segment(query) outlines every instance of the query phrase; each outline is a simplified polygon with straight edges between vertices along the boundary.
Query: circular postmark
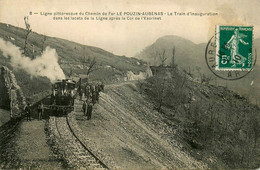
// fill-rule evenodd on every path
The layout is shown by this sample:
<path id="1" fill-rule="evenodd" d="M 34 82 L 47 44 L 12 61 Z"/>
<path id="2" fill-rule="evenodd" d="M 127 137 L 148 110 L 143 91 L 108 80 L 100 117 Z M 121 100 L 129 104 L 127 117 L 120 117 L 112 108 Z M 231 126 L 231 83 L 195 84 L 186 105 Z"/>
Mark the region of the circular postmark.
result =
<path id="1" fill-rule="evenodd" d="M 255 67 L 257 57 L 257 53 L 256 49 L 250 48 L 248 50 L 248 57 L 246 61 L 247 62 L 243 62 L 243 56 L 238 55 L 234 55 L 233 57 L 226 51 L 230 49 L 228 42 L 225 42 L 221 45 L 219 45 L 219 33 L 216 33 L 215 36 L 211 37 L 207 44 L 205 52 L 205 57 L 206 63 L 210 71 L 216 76 L 222 79 L 227 80 L 237 80 L 242 78 L 249 74 L 253 69 L 254 65 Z M 231 65 L 229 66 L 231 67 L 222 69 L 223 68 L 220 68 L 221 63 L 223 65 Z"/>

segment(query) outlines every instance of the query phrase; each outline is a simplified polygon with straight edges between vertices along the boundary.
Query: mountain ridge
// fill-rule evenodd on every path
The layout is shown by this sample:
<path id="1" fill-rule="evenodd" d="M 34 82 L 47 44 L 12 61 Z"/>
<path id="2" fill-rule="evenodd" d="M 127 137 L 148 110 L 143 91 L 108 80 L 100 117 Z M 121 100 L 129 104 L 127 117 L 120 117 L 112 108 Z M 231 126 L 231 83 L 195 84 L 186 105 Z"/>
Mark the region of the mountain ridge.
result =
<path id="1" fill-rule="evenodd" d="M 250 98 L 255 101 L 258 98 L 260 98 L 260 79 L 257 73 L 259 73 L 260 69 L 260 59 L 258 56 L 254 70 L 248 75 L 244 78 L 234 81 L 226 81 L 222 79 L 218 78 L 209 70 L 205 60 L 205 51 L 207 43 L 202 43 L 196 44 L 193 42 L 184 38 L 174 35 L 167 35 L 159 38 L 150 45 L 144 48 L 140 53 L 136 55 L 136 58 L 143 60 L 150 64 L 150 65 L 157 66 L 161 64 L 161 61 L 159 55 L 162 55 L 163 51 L 165 50 L 166 61 L 163 63 L 166 65 L 171 65 L 172 61 L 172 51 L 175 47 L 175 54 L 174 61 L 178 66 L 181 69 L 191 73 L 195 79 L 199 80 L 203 74 L 204 75 L 213 79 L 212 84 L 229 87 L 230 89 L 235 91 Z M 256 49 L 258 54 L 260 54 L 260 38 L 255 39 L 253 44 L 255 49 Z M 253 80 L 255 89 L 253 93 L 252 90 L 251 84 Z"/>

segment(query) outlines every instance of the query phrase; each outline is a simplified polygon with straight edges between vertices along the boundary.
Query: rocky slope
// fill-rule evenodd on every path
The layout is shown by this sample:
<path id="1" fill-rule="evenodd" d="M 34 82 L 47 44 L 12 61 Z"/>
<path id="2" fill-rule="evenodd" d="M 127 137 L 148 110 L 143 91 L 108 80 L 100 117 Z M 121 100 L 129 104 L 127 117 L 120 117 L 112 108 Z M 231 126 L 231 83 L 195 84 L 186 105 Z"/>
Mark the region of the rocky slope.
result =
<path id="1" fill-rule="evenodd" d="M 1 69 L 1 73 L 0 78 L 1 79 L 0 84 L 0 94 L 1 98 L 0 99 L 0 108 L 7 109 L 5 110 L 10 110 L 10 117 L 13 118 L 17 118 L 21 116 L 22 115 L 22 111 L 25 106 L 25 98 L 22 91 L 20 87 L 17 83 L 15 76 L 7 67 L 3 66 Z"/>

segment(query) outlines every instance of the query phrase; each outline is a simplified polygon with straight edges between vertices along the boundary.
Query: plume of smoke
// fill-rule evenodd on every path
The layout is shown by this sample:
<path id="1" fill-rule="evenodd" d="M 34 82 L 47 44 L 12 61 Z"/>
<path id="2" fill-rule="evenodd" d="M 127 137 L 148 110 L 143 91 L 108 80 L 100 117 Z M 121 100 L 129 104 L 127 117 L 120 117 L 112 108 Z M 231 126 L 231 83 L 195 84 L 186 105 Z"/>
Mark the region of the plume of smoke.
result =
<path id="1" fill-rule="evenodd" d="M 58 79 L 65 79 L 65 75 L 63 71 L 58 63 L 58 56 L 55 49 L 49 48 L 51 47 L 46 47 L 41 56 L 37 56 L 36 58 L 32 60 L 32 59 L 23 55 L 19 48 L 10 42 L 4 40 L 0 38 L 0 49 L 3 53 L 3 56 L 7 58 L 10 57 L 11 65 L 15 68 L 19 68 L 24 70 L 28 73 L 33 76 L 38 76 L 47 77 L 52 83 Z"/>

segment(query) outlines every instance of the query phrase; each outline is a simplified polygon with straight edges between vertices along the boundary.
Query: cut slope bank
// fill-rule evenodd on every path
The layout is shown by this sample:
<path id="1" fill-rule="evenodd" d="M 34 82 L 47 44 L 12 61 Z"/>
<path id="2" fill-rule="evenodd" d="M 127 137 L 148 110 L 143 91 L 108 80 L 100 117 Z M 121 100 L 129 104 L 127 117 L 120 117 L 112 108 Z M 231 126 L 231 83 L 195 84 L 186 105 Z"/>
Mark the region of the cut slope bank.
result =
<path id="1" fill-rule="evenodd" d="M 97 147 L 112 156 L 118 168 L 129 169 L 178 169 L 182 168 L 191 169 L 208 169 L 207 165 L 192 158 L 189 154 L 182 151 L 182 146 L 176 141 L 173 138 L 175 134 L 177 126 L 168 126 L 163 120 L 163 116 L 156 111 L 153 110 L 153 106 L 148 102 L 146 102 L 138 90 L 135 84 L 130 82 L 120 84 L 107 86 L 105 88 L 105 93 L 101 93 L 99 104 L 95 105 L 93 116 L 91 120 L 87 120 L 81 113 L 76 116 L 79 125 L 83 132 L 89 140 L 95 141 Z"/>

